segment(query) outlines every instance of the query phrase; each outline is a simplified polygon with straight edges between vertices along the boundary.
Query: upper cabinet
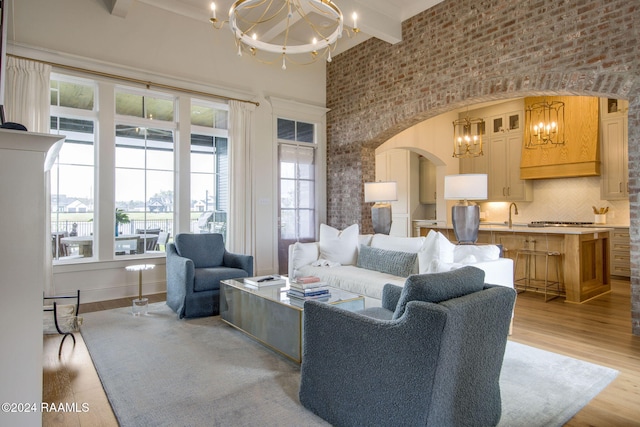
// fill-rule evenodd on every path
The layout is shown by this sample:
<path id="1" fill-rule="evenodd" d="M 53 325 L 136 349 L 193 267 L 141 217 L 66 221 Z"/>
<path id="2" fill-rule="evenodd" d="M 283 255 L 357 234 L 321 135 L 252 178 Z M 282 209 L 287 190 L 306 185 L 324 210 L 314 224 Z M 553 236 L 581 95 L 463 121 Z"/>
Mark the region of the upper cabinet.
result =
<path id="1" fill-rule="evenodd" d="M 522 112 L 520 111 L 516 111 L 492 116 L 489 120 L 490 136 L 503 134 L 506 132 L 522 132 L 521 124 Z"/>
<path id="2" fill-rule="evenodd" d="M 483 156 L 460 159 L 460 173 L 483 173 L 488 175 L 488 201 L 531 201 L 533 196 L 532 182 L 520 179 L 520 164 L 523 141 L 523 111 L 524 101 L 520 99 L 463 113 L 473 117 L 482 117 L 485 121 L 485 132 L 483 136 Z"/>
<path id="3" fill-rule="evenodd" d="M 419 174 L 419 195 L 420 203 L 425 204 L 434 204 L 437 202 L 436 171 L 436 167 L 432 162 L 422 156 L 420 159 Z"/>
<path id="4" fill-rule="evenodd" d="M 601 114 L 601 139 L 602 161 L 601 194 L 602 200 L 612 200 L 625 199 L 629 198 L 628 185 L 628 121 L 627 114 L 629 101 L 603 98 L 600 102 Z"/>
<path id="5" fill-rule="evenodd" d="M 520 179 L 520 169 L 519 167 L 522 149 L 522 132 L 514 132 L 492 137 L 488 144 L 488 148 L 491 154 L 489 158 L 488 193 L 489 201 L 531 201 L 533 197 L 533 187 L 531 181 Z"/>

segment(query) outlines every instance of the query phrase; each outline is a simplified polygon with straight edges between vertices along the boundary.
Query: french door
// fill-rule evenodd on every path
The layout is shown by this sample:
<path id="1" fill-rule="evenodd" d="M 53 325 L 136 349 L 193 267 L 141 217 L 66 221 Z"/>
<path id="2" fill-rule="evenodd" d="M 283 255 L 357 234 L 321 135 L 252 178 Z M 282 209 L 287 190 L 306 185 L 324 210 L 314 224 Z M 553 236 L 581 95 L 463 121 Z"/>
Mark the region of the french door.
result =
<path id="1" fill-rule="evenodd" d="M 316 240 L 316 217 L 315 194 L 316 189 L 315 172 L 315 147 L 280 143 L 279 148 L 279 235 L 278 244 L 279 274 L 286 274 L 288 263 L 288 246 L 296 242 L 310 242 Z"/>

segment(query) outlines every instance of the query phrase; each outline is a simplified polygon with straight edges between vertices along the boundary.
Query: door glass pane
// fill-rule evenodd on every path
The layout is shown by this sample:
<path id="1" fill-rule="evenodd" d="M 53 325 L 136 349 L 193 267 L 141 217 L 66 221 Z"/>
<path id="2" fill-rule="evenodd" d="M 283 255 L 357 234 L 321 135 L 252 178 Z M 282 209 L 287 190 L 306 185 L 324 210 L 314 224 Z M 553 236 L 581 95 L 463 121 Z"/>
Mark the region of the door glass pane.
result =
<path id="1" fill-rule="evenodd" d="M 281 239 L 292 240 L 296 239 L 296 210 L 281 210 L 281 225 L 280 229 L 281 231 L 280 235 Z"/>

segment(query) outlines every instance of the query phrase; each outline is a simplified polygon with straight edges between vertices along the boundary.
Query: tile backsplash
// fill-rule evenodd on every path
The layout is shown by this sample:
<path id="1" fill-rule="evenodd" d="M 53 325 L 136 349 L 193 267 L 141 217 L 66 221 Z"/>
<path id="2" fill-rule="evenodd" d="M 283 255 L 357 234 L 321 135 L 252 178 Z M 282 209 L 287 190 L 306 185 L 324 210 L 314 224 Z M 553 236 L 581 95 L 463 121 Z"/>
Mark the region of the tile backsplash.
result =
<path id="1" fill-rule="evenodd" d="M 605 201 L 600 198 L 600 177 L 580 177 L 572 178 L 533 180 L 533 202 L 516 202 L 519 214 L 511 216 L 514 223 L 527 223 L 533 221 L 567 221 L 594 222 L 594 215 L 592 206 L 601 207 L 609 207 L 606 224 L 629 225 L 629 204 L 628 200 Z M 479 204 L 484 215 L 483 221 L 490 222 L 502 222 L 508 219 L 509 202 L 486 202 Z"/>

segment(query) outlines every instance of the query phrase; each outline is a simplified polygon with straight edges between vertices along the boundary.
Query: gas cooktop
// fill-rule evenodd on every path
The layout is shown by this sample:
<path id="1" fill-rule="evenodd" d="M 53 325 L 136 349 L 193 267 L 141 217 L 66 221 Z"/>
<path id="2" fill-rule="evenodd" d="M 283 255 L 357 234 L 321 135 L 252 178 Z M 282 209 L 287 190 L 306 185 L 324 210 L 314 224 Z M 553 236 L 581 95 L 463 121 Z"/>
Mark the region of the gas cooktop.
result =
<path id="1" fill-rule="evenodd" d="M 529 227 L 584 227 L 591 226 L 595 223 L 591 222 L 587 222 L 565 221 L 533 221 L 528 224 Z"/>

